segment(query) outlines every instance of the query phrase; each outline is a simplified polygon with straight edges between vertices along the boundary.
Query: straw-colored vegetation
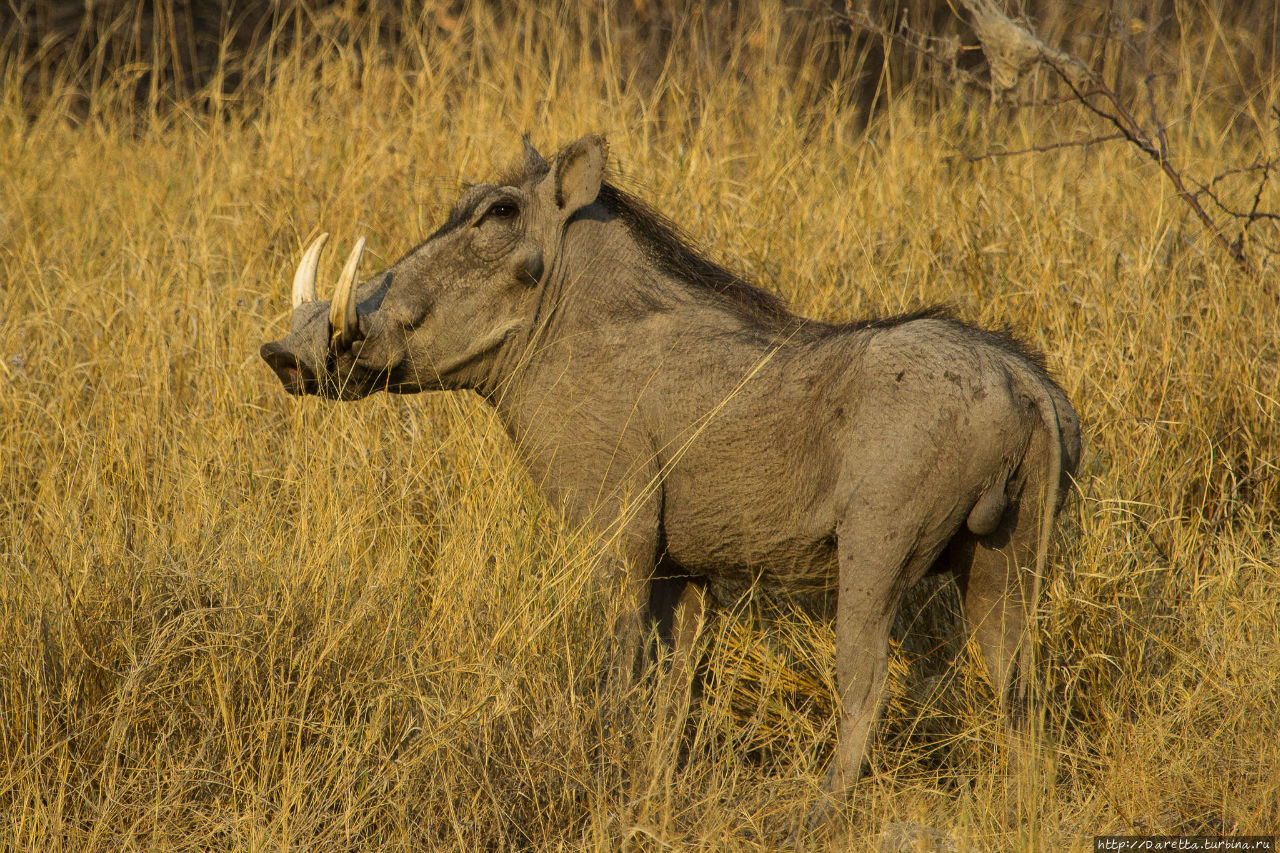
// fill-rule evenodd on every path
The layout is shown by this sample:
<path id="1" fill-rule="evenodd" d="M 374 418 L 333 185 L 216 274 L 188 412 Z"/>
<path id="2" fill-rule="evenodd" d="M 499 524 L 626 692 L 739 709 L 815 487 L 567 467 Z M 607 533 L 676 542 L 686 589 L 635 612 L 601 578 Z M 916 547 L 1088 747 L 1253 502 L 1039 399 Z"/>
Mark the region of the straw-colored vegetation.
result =
<path id="1" fill-rule="evenodd" d="M 834 43 L 791 44 L 783 7 L 765 3 L 727 35 L 728 57 L 702 50 L 698 28 L 683 29 L 664 64 L 606 31 L 607 15 L 525 3 L 500 23 L 484 4 L 382 49 L 339 12 L 307 22 L 308 36 L 277 47 L 238 98 L 136 108 L 129 66 L 77 90 L 55 83 L 33 101 L 6 64 L 0 96 L 0 847 L 41 851 L 423 849 L 771 849 L 784 843 L 819 795 L 832 745 L 830 628 L 756 600 L 710 626 L 699 698 L 682 721 L 660 668 L 637 692 L 626 720 L 602 727 L 596 675 L 607 650 L 604 591 L 592 579 L 598 544 L 565 528 L 516 465 L 502 430 L 475 397 L 377 397 L 348 406 L 287 397 L 256 351 L 286 327 L 289 276 L 308 235 L 327 229 L 342 244 L 369 235 L 368 269 L 393 260 L 428 233 L 465 182 L 515 158 L 523 130 L 546 150 L 586 132 L 605 132 L 619 178 L 682 223 L 711 253 L 782 293 L 803 313 L 834 320 L 946 301 L 972 322 L 1010 325 L 1043 352 L 1085 419 L 1088 452 L 1058 535 L 1039 612 L 1033 744 L 1009 745 L 955 620 L 953 587 L 934 583 L 903 606 L 890 702 L 864 779 L 834 829 L 837 846 L 862 850 L 906 822 L 937 829 L 963 850 L 1090 849 L 1093 833 L 1273 833 L 1280 825 L 1279 285 L 1273 267 L 1250 279 L 1205 236 L 1150 163 L 1119 144 L 968 163 L 957 152 L 1021 147 L 1089 131 L 1077 108 L 1013 112 L 961 94 L 925 105 L 908 86 L 885 90 L 869 124 Z M 1199 24 L 1174 43 L 1175 75 L 1160 84 L 1180 161 L 1209 173 L 1272 152 L 1276 89 L 1233 63 L 1233 46 L 1256 36 Z"/>

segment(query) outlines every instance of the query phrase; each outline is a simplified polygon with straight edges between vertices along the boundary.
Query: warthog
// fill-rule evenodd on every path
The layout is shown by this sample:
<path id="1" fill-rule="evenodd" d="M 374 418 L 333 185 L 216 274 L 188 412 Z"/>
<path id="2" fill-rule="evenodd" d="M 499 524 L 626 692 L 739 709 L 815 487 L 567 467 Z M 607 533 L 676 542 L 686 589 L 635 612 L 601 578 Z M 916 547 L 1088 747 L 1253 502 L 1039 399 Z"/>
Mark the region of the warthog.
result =
<path id="1" fill-rule="evenodd" d="M 295 276 L 291 334 L 260 351 L 289 392 L 351 401 L 373 393 L 472 388 L 493 406 L 532 475 L 571 518 L 615 538 L 624 607 L 614 629 L 624 660 L 639 649 L 648 624 L 687 646 L 705 603 L 730 603 L 752 586 L 834 603 L 840 719 L 838 753 L 827 785 L 841 791 L 859 776 L 868 736 L 880 710 L 891 620 L 904 591 L 933 569 L 958 575 L 964 606 L 998 696 L 1004 698 L 1044 564 L 1050 527 L 1081 450 L 1077 414 L 1037 358 L 1006 335 L 976 329 L 934 311 L 844 325 L 796 317 L 775 297 L 705 258 L 666 219 L 604 179 L 606 143 L 589 135 L 563 148 L 550 164 L 526 142 L 523 164 L 510 174 L 466 190 L 442 227 L 386 270 L 356 286 L 362 239 L 343 270 L 331 304 L 316 301 L 316 269 L 324 234 L 305 253 Z"/>

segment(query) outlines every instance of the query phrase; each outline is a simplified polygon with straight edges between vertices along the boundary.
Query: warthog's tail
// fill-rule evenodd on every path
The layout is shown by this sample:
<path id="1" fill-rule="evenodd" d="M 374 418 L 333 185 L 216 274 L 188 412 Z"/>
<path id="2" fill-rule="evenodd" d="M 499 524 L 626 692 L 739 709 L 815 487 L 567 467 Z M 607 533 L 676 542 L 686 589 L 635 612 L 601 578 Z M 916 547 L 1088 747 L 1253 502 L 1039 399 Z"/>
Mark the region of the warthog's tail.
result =
<path id="1" fill-rule="evenodd" d="M 1035 561 L 1033 583 L 1029 606 L 1031 613 L 1038 605 L 1042 581 L 1046 574 L 1050 538 L 1056 515 L 1062 474 L 1062 432 L 1056 403 L 1043 378 L 1033 375 L 1026 389 L 1034 402 L 1046 431 L 1047 455 L 1045 462 L 1045 480 L 1042 493 L 1042 509 Z M 1022 675 L 1020 682 L 1020 697 L 1025 700 L 1030 687 L 1034 663 L 1034 640 L 1029 619 L 1023 639 L 1020 664 Z"/>

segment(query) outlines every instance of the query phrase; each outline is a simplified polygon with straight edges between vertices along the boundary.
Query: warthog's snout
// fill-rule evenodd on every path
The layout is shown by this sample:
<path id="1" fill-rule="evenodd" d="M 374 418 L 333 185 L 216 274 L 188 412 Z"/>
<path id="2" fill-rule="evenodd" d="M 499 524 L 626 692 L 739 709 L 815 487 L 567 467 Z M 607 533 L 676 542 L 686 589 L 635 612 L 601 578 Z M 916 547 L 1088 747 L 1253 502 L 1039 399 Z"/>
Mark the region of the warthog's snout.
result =
<path id="1" fill-rule="evenodd" d="M 329 358 L 327 342 L 329 336 L 326 306 L 319 302 L 294 312 L 291 333 L 282 339 L 264 344 L 259 353 L 280 379 L 286 391 L 293 395 L 320 394 Z"/>
<path id="2" fill-rule="evenodd" d="M 325 233 L 316 238 L 304 253 L 293 279 L 291 332 L 285 338 L 262 345 L 260 354 L 280 379 L 287 392 L 299 396 L 313 394 L 340 399 L 358 399 L 381 386 L 392 364 L 384 358 L 374 366 L 368 357 L 360 358 L 363 345 L 367 343 L 362 324 L 367 325 L 370 319 L 359 314 L 356 307 L 356 283 L 365 243 L 363 236 L 357 241 L 342 270 L 331 301 L 326 304 L 317 300 L 317 272 L 319 259 L 329 235 Z"/>

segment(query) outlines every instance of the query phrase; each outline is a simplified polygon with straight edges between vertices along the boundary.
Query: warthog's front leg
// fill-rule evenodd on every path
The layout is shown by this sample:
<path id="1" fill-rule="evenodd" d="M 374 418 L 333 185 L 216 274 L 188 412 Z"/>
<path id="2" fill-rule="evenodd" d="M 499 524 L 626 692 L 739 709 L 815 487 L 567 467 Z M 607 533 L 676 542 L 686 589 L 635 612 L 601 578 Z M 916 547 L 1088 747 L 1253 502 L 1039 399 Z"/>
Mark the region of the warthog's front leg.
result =
<path id="1" fill-rule="evenodd" d="M 644 643 L 649 628 L 648 619 L 651 585 L 658 559 L 658 501 L 651 496 L 646 500 L 621 506 L 614 510 L 614 522 L 611 528 L 606 528 L 601 538 L 606 546 L 607 599 L 611 624 L 611 642 L 602 679 L 615 698 L 622 697 L 634 683 L 644 663 Z"/>
<path id="2" fill-rule="evenodd" d="M 645 640 L 649 592 L 649 575 L 652 571 L 653 557 L 645 559 L 642 547 L 637 549 L 638 553 L 618 559 L 610 571 L 613 576 L 609 586 L 613 593 L 612 636 L 606 679 L 612 684 L 626 690 L 640 674 L 644 662 L 643 645 Z"/>
<path id="3" fill-rule="evenodd" d="M 677 731 L 695 691 L 696 647 L 706 618 L 706 595 L 703 578 L 692 576 L 662 552 L 659 513 L 661 502 L 655 497 L 646 505 L 635 506 L 619 516 L 626 521 L 611 568 L 613 576 L 609 588 L 613 592 L 612 641 L 602 682 L 605 686 L 605 726 L 617 725 L 632 712 L 630 690 L 644 670 L 655 663 L 655 651 L 660 660 L 666 651 L 671 651 L 669 678 L 673 691 L 658 707 L 658 716 L 651 729 Z"/>

